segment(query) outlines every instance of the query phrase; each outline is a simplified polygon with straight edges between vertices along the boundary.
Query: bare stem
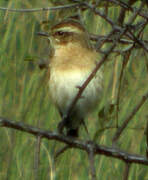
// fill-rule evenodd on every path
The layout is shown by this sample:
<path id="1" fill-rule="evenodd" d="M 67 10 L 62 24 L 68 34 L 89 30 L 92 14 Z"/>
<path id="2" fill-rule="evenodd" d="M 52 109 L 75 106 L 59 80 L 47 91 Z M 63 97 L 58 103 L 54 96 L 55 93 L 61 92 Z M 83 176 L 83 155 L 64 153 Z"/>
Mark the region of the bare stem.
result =
<path id="1" fill-rule="evenodd" d="M 90 145 L 90 147 L 88 151 L 89 162 L 90 166 L 90 172 L 91 178 L 92 180 L 96 180 L 96 176 L 95 163 L 95 159 L 94 161 L 95 155 L 93 145 L 94 144 Z"/>

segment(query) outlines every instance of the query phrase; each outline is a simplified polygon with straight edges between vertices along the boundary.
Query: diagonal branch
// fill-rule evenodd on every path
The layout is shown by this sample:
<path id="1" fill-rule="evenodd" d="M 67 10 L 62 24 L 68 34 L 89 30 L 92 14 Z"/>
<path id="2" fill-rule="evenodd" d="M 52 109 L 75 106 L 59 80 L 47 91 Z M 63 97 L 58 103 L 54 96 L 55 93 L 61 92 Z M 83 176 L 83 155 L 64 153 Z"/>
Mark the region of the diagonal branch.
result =
<path id="1" fill-rule="evenodd" d="M 116 133 L 115 134 L 113 138 L 113 142 L 115 143 L 119 138 L 121 135 L 121 134 L 123 131 L 127 126 L 130 121 L 142 106 L 148 98 L 148 92 L 146 93 L 142 96 L 142 97 L 140 101 L 134 108 L 132 111 L 124 121 L 120 128 L 118 128 Z"/>

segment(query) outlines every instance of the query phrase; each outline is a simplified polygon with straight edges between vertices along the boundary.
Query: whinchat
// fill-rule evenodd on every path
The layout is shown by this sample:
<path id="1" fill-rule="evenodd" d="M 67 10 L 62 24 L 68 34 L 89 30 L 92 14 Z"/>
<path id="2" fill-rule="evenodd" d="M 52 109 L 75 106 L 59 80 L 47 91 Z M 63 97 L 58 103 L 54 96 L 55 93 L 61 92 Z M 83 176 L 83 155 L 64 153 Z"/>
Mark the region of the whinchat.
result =
<path id="1" fill-rule="evenodd" d="M 49 68 L 50 73 L 49 86 L 50 95 L 53 102 L 58 109 L 62 118 L 66 115 L 70 105 L 77 94 L 79 89 L 88 77 L 96 65 L 96 61 L 98 58 L 98 54 L 92 47 L 90 43 L 89 37 L 87 32 L 83 25 L 79 21 L 72 19 L 68 19 L 62 21 L 51 28 L 50 36 L 49 37 L 50 45 L 52 52 L 50 57 Z M 69 136 L 78 137 L 78 130 L 84 119 L 88 113 L 92 112 L 97 105 L 100 100 L 102 89 L 102 72 L 103 71 L 99 70 L 94 78 L 90 82 L 83 92 L 81 97 L 75 105 L 71 114 L 64 125 L 66 129 L 66 134 Z"/>

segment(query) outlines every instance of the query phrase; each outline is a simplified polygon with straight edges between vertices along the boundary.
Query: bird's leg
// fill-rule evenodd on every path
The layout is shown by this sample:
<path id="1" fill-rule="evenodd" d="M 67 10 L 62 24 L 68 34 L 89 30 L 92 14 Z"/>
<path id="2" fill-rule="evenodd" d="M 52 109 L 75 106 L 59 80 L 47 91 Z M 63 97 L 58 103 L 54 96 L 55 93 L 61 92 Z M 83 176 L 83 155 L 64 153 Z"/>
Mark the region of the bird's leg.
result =
<path id="1" fill-rule="evenodd" d="M 67 116 L 63 116 L 61 113 L 62 120 L 63 121 L 59 122 L 58 127 L 58 132 L 61 134 L 63 134 L 64 126 L 65 128 L 68 120 L 68 117 Z"/>
<path id="2" fill-rule="evenodd" d="M 90 136 L 88 129 L 85 123 L 84 119 L 83 118 L 81 122 L 88 136 L 89 141 L 91 139 Z"/>

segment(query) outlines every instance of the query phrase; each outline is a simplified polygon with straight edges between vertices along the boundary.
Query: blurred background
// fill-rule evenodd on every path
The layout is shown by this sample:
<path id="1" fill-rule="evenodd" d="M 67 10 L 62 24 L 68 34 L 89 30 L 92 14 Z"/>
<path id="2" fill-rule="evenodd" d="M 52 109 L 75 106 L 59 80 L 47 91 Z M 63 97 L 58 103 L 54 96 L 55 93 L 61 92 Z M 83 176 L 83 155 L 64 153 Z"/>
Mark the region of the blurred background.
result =
<path id="1" fill-rule="evenodd" d="M 71 16 L 75 16 L 80 10 L 68 9 L 63 11 L 42 11 L 31 13 L 0 11 L 0 93 L 0 116 L 5 117 L 11 120 L 20 121 L 33 126 L 47 130 L 56 131 L 57 125 L 60 120 L 60 116 L 50 100 L 48 92 L 48 86 L 46 82 L 46 68 L 41 70 L 38 65 L 38 61 L 49 60 L 49 48 L 46 39 L 41 37 L 37 36 L 37 32 L 48 30 L 52 24 L 64 18 Z M 117 121 L 120 126 L 130 113 L 146 91 L 148 91 L 148 59 L 146 54 L 142 48 L 134 48 L 132 52 L 125 68 L 123 68 L 124 55 L 112 53 L 104 65 L 104 90 L 102 99 L 95 113 L 90 115 L 86 121 L 87 126 L 91 137 L 95 142 L 101 145 L 111 146 L 113 136 L 116 131 Z M 0 127 L 0 180 L 10 180 L 17 179 L 30 180 L 35 179 L 34 164 L 34 159 L 36 148 L 36 138 L 32 135 L 11 129 Z M 39 179 L 43 180 L 50 179 L 63 180 L 70 179 L 74 180 L 81 179 L 89 179 L 89 169 L 88 158 L 86 153 L 76 149 L 70 149 L 65 152 L 55 160 L 52 158 L 56 151 L 64 145 L 55 141 L 50 141 L 43 139 L 41 144 L 41 148 L 39 172 Z M 118 141 L 118 146 L 127 152 L 145 155 L 146 147 L 146 138 L 144 134 L 148 117 L 148 102 L 146 102 L 136 114 L 127 127 Z M 111 158 L 99 155 L 95 159 L 95 164 L 98 180 L 115 179 L 122 179 L 124 168 L 124 162 Z M 96 15 L 89 9 L 82 12 L 80 15 L 89 33 L 104 36 L 108 34 L 111 30 L 111 26 L 102 18 Z M 17 8 L 19 9 L 49 7 L 73 3 L 69 1 L 46 0 L 42 1 L 38 0 L 27 0 L 23 2 L 19 0 L 12 1 L 10 0 L 0 0 L 0 7 Z M 130 171 L 129 180 L 148 180 L 148 173 L 147 166 L 133 164 Z M 105 9 L 103 3 L 97 8 L 107 14 L 116 24 L 121 7 L 109 4 Z M 85 140 L 88 138 L 83 126 L 81 129 L 80 138 Z M 130 45 L 124 45 L 118 44 L 116 51 L 126 50 Z M 143 39 L 148 39 L 148 26 L 143 29 Z M 130 12 L 126 12 L 125 22 L 128 22 L 129 18 L 133 14 Z M 106 42 L 101 49 L 105 50 L 112 44 Z M 133 25 L 142 20 L 142 17 L 137 17 Z M 137 1 L 133 6 L 139 7 L 140 1 Z M 118 114 L 116 105 L 120 97 Z M 123 69 L 123 74 L 122 80 L 120 81 L 120 76 Z M 120 96 L 118 94 L 120 82 L 121 83 L 120 92 Z M 100 60 L 103 55 L 100 53 Z M 88 2 L 96 3 L 92 0 Z"/>

